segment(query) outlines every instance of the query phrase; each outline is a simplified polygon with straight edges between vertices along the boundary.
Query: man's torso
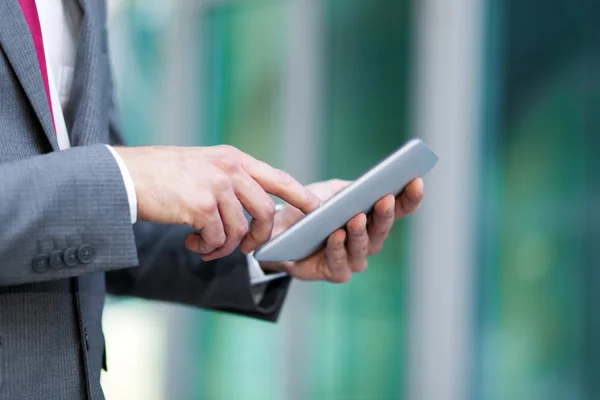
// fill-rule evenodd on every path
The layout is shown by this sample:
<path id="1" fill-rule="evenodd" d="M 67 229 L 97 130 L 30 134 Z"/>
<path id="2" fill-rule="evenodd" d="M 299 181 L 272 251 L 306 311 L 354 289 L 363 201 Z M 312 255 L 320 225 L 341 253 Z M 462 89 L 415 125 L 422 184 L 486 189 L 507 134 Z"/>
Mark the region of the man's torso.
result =
<path id="1" fill-rule="evenodd" d="M 102 309 L 105 296 L 104 273 L 93 273 L 76 278 L 16 286 L 0 287 L 0 399 L 66 399 L 85 398 L 88 393 L 95 399 L 103 398 L 99 382 L 104 352 L 104 341 L 101 328 Z M 39 85 L 23 85 L 36 71 L 28 69 L 32 46 L 21 49 L 14 44 L 20 40 L 13 35 L 27 35 L 27 26 L 22 18 L 17 0 L 4 0 L 0 7 L 0 36 L 0 163 L 7 163 L 58 150 L 58 142 L 47 134 L 47 121 L 40 125 L 40 117 L 31 103 L 34 96 L 45 99 L 45 94 L 39 91 Z M 109 119 L 112 91 L 107 53 L 104 0 L 80 0 L 85 13 L 81 41 L 76 55 L 71 98 L 64 109 L 72 146 L 79 146 L 109 142 Z M 80 232 L 73 232 L 72 243 L 39 243 L 40 251 L 60 247 L 81 245 Z M 11 260 L 0 260 L 0 269 L 2 264 Z"/>

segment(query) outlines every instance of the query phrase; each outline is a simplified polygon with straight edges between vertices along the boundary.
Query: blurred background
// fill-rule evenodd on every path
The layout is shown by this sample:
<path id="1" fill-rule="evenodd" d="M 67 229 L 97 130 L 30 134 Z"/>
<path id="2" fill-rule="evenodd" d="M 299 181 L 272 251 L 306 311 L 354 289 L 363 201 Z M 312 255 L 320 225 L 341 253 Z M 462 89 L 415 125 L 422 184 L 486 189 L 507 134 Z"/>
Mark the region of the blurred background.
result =
<path id="1" fill-rule="evenodd" d="M 295 282 L 278 325 L 172 305 L 131 299 L 109 299 L 105 315 L 109 371 L 101 378 L 108 399 L 261 399 L 297 399 L 572 400 L 600 398 L 600 190 L 600 3 L 596 0 L 182 0 L 110 0 L 109 33 L 124 132 L 130 144 L 212 145 L 226 142 L 295 175 L 303 183 L 336 177 L 352 179 L 411 137 L 421 137 L 439 154 L 441 162 L 426 179 L 426 199 L 418 213 L 397 224 L 384 252 L 371 260 L 370 268 L 346 285 Z"/>

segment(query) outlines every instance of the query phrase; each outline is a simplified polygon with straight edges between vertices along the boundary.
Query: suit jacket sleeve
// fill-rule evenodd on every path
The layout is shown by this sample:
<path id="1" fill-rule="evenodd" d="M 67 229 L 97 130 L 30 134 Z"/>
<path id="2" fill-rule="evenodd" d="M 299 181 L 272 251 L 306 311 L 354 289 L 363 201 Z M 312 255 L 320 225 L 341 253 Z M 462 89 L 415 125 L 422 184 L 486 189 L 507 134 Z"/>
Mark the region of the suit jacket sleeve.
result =
<path id="1" fill-rule="evenodd" d="M 121 173 L 110 151 L 102 144 L 31 157 L 23 160 L 0 165 L 0 250 L 0 259 L 4 260 L 0 269 L 0 286 L 6 286 L 74 277 L 92 272 L 131 267 L 138 263 L 133 229 L 131 225 L 128 201 Z"/>
<path id="2" fill-rule="evenodd" d="M 145 222 L 139 222 L 134 225 L 140 267 L 113 271 L 106 274 L 107 289 L 110 294 L 127 295 L 179 303 L 249 316 L 271 321 L 277 320 L 290 283 L 290 278 L 279 279 L 270 283 L 260 304 L 255 304 L 251 294 L 249 273 L 245 254 L 237 250 L 230 256 L 209 262 L 203 262 L 198 255 L 187 250 L 184 245 L 184 237 L 194 229 L 184 226 L 176 226 L 162 225 Z"/>

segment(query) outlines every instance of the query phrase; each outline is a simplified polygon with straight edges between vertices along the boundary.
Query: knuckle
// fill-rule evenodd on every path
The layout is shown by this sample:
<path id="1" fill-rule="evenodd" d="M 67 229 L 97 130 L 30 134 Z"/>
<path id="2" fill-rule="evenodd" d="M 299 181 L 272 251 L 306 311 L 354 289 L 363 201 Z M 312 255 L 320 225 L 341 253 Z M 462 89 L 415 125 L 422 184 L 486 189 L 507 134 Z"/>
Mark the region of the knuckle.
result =
<path id="1" fill-rule="evenodd" d="M 331 249 L 339 253 L 340 252 L 344 249 L 345 244 L 344 241 L 333 241 L 331 244 Z M 343 256 L 343 253 L 342 255 L 339 256 Z"/>
<path id="2" fill-rule="evenodd" d="M 224 174 L 215 174 L 212 179 L 213 186 L 218 190 L 223 191 L 221 190 L 225 190 L 230 187 L 230 182 L 228 176 Z"/>
<path id="3" fill-rule="evenodd" d="M 337 266 L 338 267 L 344 265 L 346 261 L 346 257 L 342 254 L 338 254 L 334 255 L 332 260 L 333 264 Z"/>
<path id="4" fill-rule="evenodd" d="M 242 222 L 241 220 L 240 222 L 236 229 L 236 236 L 238 239 L 245 236 L 248 232 L 249 229 L 247 221 L 244 218 Z"/>
<path id="5" fill-rule="evenodd" d="M 269 231 L 265 231 L 263 232 L 259 232 L 254 234 L 253 236 L 256 241 L 261 244 L 265 243 L 266 242 L 271 239 L 271 234 Z"/>
<path id="6" fill-rule="evenodd" d="M 221 232 L 213 238 L 213 242 L 210 244 L 212 244 L 218 248 L 219 248 L 225 245 L 227 238 L 225 234 L 226 233 Z"/>
<path id="7" fill-rule="evenodd" d="M 267 229 L 261 229 L 263 228 L 262 226 L 259 230 L 258 225 L 255 229 L 251 229 L 250 231 L 250 235 L 255 242 L 259 244 L 263 244 L 271 238 L 271 231 Z"/>
<path id="8" fill-rule="evenodd" d="M 351 278 L 352 274 L 349 270 L 344 270 L 330 277 L 329 280 L 331 282 L 340 284 L 348 282 Z"/>
<path id="9" fill-rule="evenodd" d="M 378 237 L 386 237 L 389 231 L 389 227 L 384 225 L 380 226 L 377 226 L 374 230 L 373 234 Z"/>
<path id="10" fill-rule="evenodd" d="M 198 209 L 192 206 L 184 210 L 182 210 L 178 213 L 180 222 L 185 225 L 191 226 L 197 229 L 199 228 L 199 222 L 197 219 L 197 211 Z"/>
<path id="11" fill-rule="evenodd" d="M 212 197 L 207 197 L 209 198 L 204 198 L 197 201 L 196 202 L 193 208 L 198 211 L 202 213 L 207 213 L 209 214 L 214 212 L 217 211 L 218 207 L 217 201 Z"/>
<path id="12" fill-rule="evenodd" d="M 362 272 L 366 270 L 368 266 L 368 262 L 367 260 L 364 260 L 357 262 L 355 266 L 355 271 L 358 272 Z"/>
<path id="13" fill-rule="evenodd" d="M 294 183 L 295 181 L 288 173 L 282 170 L 278 169 L 276 169 L 276 173 L 279 181 L 284 185 L 289 185 Z"/>
<path id="14" fill-rule="evenodd" d="M 228 144 L 223 144 L 216 146 L 217 150 L 221 153 L 228 154 L 233 154 L 233 153 L 238 150 L 233 146 Z"/>
<path id="15" fill-rule="evenodd" d="M 223 157 L 223 158 L 219 160 L 219 166 L 221 170 L 229 174 L 237 172 L 241 169 L 241 166 L 239 162 L 235 157 L 229 156 L 227 157 Z"/>
<path id="16" fill-rule="evenodd" d="M 383 248 L 382 244 L 376 244 L 371 247 L 371 254 L 376 254 L 380 252 L 381 252 L 382 248 Z"/>
<path id="17" fill-rule="evenodd" d="M 401 209 L 406 212 L 410 212 L 411 210 L 414 206 L 406 194 L 407 193 L 402 193 L 402 195 L 400 197 L 399 201 Z"/>
<path id="18" fill-rule="evenodd" d="M 356 249 L 357 254 L 361 255 L 365 255 L 368 254 L 369 247 L 367 243 L 362 243 L 364 244 L 359 245 L 357 251 Z"/>
<path id="19" fill-rule="evenodd" d="M 267 196 L 264 203 L 263 207 L 261 209 L 261 216 L 265 219 L 273 219 L 275 215 L 275 208 L 276 210 L 275 202 L 271 198 Z"/>
<path id="20" fill-rule="evenodd" d="M 306 191 L 305 189 L 305 196 L 306 202 L 314 205 L 315 206 L 320 206 L 318 205 L 322 202 L 321 201 L 318 196 L 317 197 L 314 193 L 307 189 Z"/>
<path id="21" fill-rule="evenodd" d="M 360 239 L 365 233 L 363 226 L 349 226 L 349 229 L 347 229 L 349 235 L 351 235 L 357 239 Z"/>

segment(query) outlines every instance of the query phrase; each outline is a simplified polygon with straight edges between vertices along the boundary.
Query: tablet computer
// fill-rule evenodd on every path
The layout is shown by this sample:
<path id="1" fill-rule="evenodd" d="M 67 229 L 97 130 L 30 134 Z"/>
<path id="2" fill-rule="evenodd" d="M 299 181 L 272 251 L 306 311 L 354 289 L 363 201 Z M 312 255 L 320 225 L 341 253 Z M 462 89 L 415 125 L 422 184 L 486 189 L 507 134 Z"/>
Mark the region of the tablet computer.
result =
<path id="1" fill-rule="evenodd" d="M 361 212 L 369 213 L 379 199 L 389 194 L 399 195 L 407 184 L 417 177 L 422 177 L 434 167 L 438 160 L 436 155 L 421 139 L 412 139 L 407 143 L 366 172 L 362 176 L 325 202 L 319 207 L 303 217 L 283 232 L 258 248 L 254 253 L 255 259 L 259 261 L 296 261 L 307 257 L 313 254 L 323 246 L 329 236 L 338 229 L 344 227 L 348 221 Z"/>

